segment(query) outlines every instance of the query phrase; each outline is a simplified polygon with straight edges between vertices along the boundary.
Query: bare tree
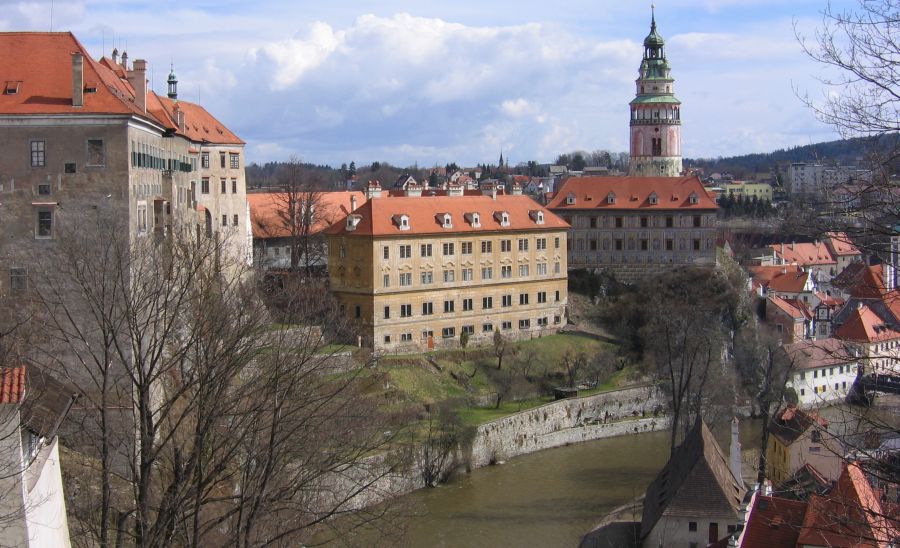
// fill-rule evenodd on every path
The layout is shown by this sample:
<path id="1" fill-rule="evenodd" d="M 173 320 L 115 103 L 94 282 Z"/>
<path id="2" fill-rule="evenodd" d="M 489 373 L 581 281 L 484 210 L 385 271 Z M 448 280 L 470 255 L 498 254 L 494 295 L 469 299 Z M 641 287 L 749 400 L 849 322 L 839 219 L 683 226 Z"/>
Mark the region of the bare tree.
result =
<path id="1" fill-rule="evenodd" d="M 493 335 L 493 348 L 494 354 L 497 359 L 497 370 L 501 369 L 503 359 L 507 351 L 508 345 L 507 341 L 498 328 L 496 328 Z"/>

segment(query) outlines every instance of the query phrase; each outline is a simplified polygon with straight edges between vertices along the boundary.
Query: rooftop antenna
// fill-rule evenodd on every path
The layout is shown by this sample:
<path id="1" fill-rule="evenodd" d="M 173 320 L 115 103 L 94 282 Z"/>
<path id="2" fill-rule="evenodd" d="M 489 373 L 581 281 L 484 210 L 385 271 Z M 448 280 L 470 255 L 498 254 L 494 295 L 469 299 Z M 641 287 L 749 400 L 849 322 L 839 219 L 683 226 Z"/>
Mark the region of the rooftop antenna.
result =
<path id="1" fill-rule="evenodd" d="M 53 20 L 54 2 L 55 1 L 51 0 L 50 5 L 50 32 L 53 32 Z"/>

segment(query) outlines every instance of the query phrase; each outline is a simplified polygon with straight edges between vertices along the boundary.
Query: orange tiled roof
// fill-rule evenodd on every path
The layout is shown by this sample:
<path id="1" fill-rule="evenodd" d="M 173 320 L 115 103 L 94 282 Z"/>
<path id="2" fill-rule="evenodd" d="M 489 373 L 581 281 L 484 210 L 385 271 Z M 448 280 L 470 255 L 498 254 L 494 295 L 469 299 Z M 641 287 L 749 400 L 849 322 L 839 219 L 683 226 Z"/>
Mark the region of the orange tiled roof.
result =
<path id="1" fill-rule="evenodd" d="M 860 342 L 878 342 L 900 338 L 900 333 L 887 324 L 870 308 L 861 303 L 856 309 L 851 312 L 848 318 L 834 333 L 836 337 L 846 340 Z"/>
<path id="2" fill-rule="evenodd" d="M 767 287 L 771 291 L 775 291 L 789 293 L 798 293 L 803 292 L 810 273 L 801 270 L 797 272 L 789 272 L 777 275 L 769 282 Z"/>
<path id="3" fill-rule="evenodd" d="M 364 235 L 383 236 L 423 234 L 456 234 L 504 231 L 562 229 L 570 228 L 567 223 L 527 196 L 499 195 L 495 199 L 489 196 L 467 196 L 384 197 L 371 199 L 356 210 L 359 220 L 355 230 L 349 231 L 343 219 L 326 230 L 328 234 Z M 450 213 L 452 228 L 443 228 L 437 216 Z M 401 230 L 395 219 L 402 215 L 408 216 L 409 230 Z M 479 213 L 480 227 L 475 227 L 464 217 L 470 213 Z M 538 224 L 531 216 L 537 210 L 543 212 L 545 222 Z M 502 226 L 499 217 L 502 212 L 508 213 L 509 226 Z"/>
<path id="4" fill-rule="evenodd" d="M 808 314 L 799 306 L 795 300 L 782 298 L 776 295 L 771 295 L 767 297 L 769 302 L 788 316 L 796 320 L 801 319 L 810 319 Z"/>
<path id="5" fill-rule="evenodd" d="M 610 177 L 599 176 L 595 177 L 571 177 L 565 181 L 548 204 L 548 208 L 562 210 L 598 209 L 621 210 L 702 210 L 717 209 L 718 207 L 706 191 L 698 177 Z M 696 197 L 697 203 L 691 205 L 689 196 L 693 193 Z M 612 192 L 615 196 L 614 203 L 609 203 L 608 197 Z M 570 195 L 574 196 L 574 204 L 568 204 L 567 200 Z M 651 197 L 655 192 L 656 198 L 655 204 Z"/>
<path id="6" fill-rule="evenodd" d="M 247 198 L 250 209 L 253 238 L 266 238 L 289 237 L 291 233 L 289 223 L 282 215 L 287 211 L 289 194 L 284 193 L 248 193 Z M 351 211 L 351 203 L 354 197 L 358 207 L 367 201 L 364 193 L 360 191 L 340 191 L 338 192 L 319 192 L 314 195 L 313 225 L 311 230 L 313 234 L 318 233 L 344 217 Z"/>
<path id="7" fill-rule="evenodd" d="M 788 499 L 757 495 L 754 500 L 743 535 L 742 546 L 750 548 L 795 548 L 797 540 L 807 507 L 807 503 Z"/>
<path id="8" fill-rule="evenodd" d="M 17 115 L 50 114 L 116 114 L 140 116 L 171 130 L 177 130 L 174 101 L 148 89 L 145 112 L 135 103 L 135 90 L 129 82 L 124 68 L 108 59 L 95 60 L 71 32 L 0 32 L 0 79 L 5 84 L 11 82 L 18 83 L 17 94 L 0 93 L 0 114 Z M 200 105 L 177 100 L 178 107 L 185 113 L 186 128 L 178 133 L 194 141 L 236 145 L 244 143 Z M 97 90 L 84 93 L 83 107 L 72 106 L 72 55 L 78 51 L 84 56 L 83 79 L 85 87 Z"/>
<path id="9" fill-rule="evenodd" d="M 826 366 L 843 364 L 856 361 L 853 351 L 846 346 L 843 341 L 835 338 L 828 338 L 816 340 L 805 340 L 783 346 L 784 350 L 793 361 L 794 367 L 800 370 L 817 368 Z"/>
<path id="10" fill-rule="evenodd" d="M 846 233 L 840 232 L 831 232 L 826 234 L 826 238 L 830 244 L 832 249 L 836 255 L 844 256 L 849 255 L 861 255 L 861 251 L 852 243 Z"/>
<path id="11" fill-rule="evenodd" d="M 780 257 L 787 263 L 805 266 L 832 264 L 836 264 L 835 260 L 826 246 L 821 243 L 802 243 L 780 244 L 772 244 L 769 247 L 775 250 L 776 255 Z"/>
<path id="12" fill-rule="evenodd" d="M 0 404 L 14 404 L 22 402 L 25 394 L 26 378 L 26 366 L 18 366 L 16 367 L 10 367 L 0 368 Z"/>
<path id="13" fill-rule="evenodd" d="M 876 299 L 881 298 L 885 292 L 883 269 L 883 264 L 871 265 L 866 265 L 862 263 L 854 263 L 847 266 L 832 282 L 833 285 L 846 291 L 853 297 L 862 298 L 872 298 Z"/>

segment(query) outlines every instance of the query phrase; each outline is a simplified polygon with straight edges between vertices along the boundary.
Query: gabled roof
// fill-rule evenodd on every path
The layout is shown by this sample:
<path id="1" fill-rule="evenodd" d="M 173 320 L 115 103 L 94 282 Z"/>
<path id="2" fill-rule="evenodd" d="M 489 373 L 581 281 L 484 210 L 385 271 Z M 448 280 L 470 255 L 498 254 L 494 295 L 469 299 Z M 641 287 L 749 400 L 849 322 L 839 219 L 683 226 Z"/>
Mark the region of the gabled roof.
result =
<path id="1" fill-rule="evenodd" d="M 805 243 L 775 244 L 769 245 L 781 259 L 790 264 L 794 264 L 805 266 L 836 264 L 836 261 L 827 247 L 820 242 L 815 243 Z"/>
<path id="2" fill-rule="evenodd" d="M 825 496 L 813 495 L 810 499 L 797 542 L 800 545 L 847 547 L 887 547 L 900 533 L 897 520 L 888 518 L 881 503 L 879 493 L 873 488 L 859 464 L 851 462 L 846 466 L 833 489 Z"/>
<path id="3" fill-rule="evenodd" d="M 780 311 L 789 317 L 795 320 L 806 320 L 811 319 L 811 314 L 808 309 L 802 301 L 798 301 L 794 299 L 787 299 L 774 295 L 769 295 L 767 300 L 776 310 Z"/>
<path id="4" fill-rule="evenodd" d="M 291 237 L 290 220 L 286 214 L 289 207 L 290 193 L 247 193 L 247 199 L 249 204 L 253 237 L 261 239 Z M 357 208 L 367 201 L 365 194 L 360 191 L 340 191 L 336 192 L 314 192 L 312 198 L 314 204 L 310 234 L 316 234 L 340 220 L 351 212 L 352 203 L 355 198 Z M 301 201 L 307 199 L 303 193 L 296 193 L 294 198 Z"/>
<path id="5" fill-rule="evenodd" d="M 341 219 L 324 232 L 335 235 L 383 236 L 421 234 L 460 234 L 505 231 L 532 230 L 557 230 L 570 228 L 567 223 L 526 196 L 498 195 L 495 199 L 489 196 L 438 196 L 372 198 L 353 212 L 361 217 L 354 231 L 348 231 L 346 224 Z M 406 214 L 409 218 L 409 228 L 402 231 L 392 219 L 397 214 Z M 465 220 L 465 213 L 480 213 L 480 227 L 474 227 Z M 438 214 L 449 213 L 452 219 L 452 228 L 445 228 L 437 220 Z M 537 224 L 529 213 L 536 210 L 544 211 L 544 224 Z M 501 212 L 508 212 L 509 226 L 502 226 L 498 218 Z"/>
<path id="6" fill-rule="evenodd" d="M 829 245 L 833 254 L 840 256 L 856 256 L 861 255 L 861 251 L 855 246 L 845 232 L 830 232 L 825 235 L 825 240 Z"/>
<path id="7" fill-rule="evenodd" d="M 593 177 L 571 177 L 563 183 L 549 203 L 548 208 L 561 211 L 590 209 L 605 210 L 629 210 L 652 211 L 679 210 L 714 210 L 718 208 L 703 186 L 699 178 L 695 176 L 683 177 L 616 177 L 597 176 Z M 611 204 L 606 198 L 611 192 L 617 197 Z M 655 192 L 657 196 L 656 204 L 651 203 L 650 195 Z M 567 199 L 569 195 L 574 195 L 574 204 L 569 204 Z M 689 197 L 693 194 L 697 202 L 692 204 Z"/>
<path id="8" fill-rule="evenodd" d="M 768 284 L 768 290 L 787 293 L 803 293 L 811 273 L 804 271 L 797 272 L 788 272 L 775 276 Z"/>
<path id="9" fill-rule="evenodd" d="M 883 321 L 869 306 L 859 303 L 856 309 L 851 311 L 847 319 L 834 333 L 835 337 L 849 341 L 870 343 L 896 339 L 900 338 L 900 333 L 891 326 Z"/>
<path id="10" fill-rule="evenodd" d="M 881 298 L 885 291 L 883 264 L 867 265 L 863 263 L 853 263 L 848 266 L 832 280 L 832 285 L 845 291 L 853 297 L 862 298 Z"/>
<path id="11" fill-rule="evenodd" d="M 641 537 L 647 537 L 661 517 L 668 516 L 686 518 L 728 518 L 737 519 L 744 491 L 730 470 L 728 460 L 704 422 L 699 420 L 647 490 L 643 506 Z"/>
<path id="12" fill-rule="evenodd" d="M 25 392 L 25 386 L 26 370 L 25 366 L 19 366 L 15 367 L 9 367 L 0 369 L 0 404 L 16 404 L 22 402 Z"/>
<path id="13" fill-rule="evenodd" d="M 55 435 L 60 422 L 64 419 L 77 397 L 77 392 L 74 386 L 55 378 L 41 368 L 30 365 L 0 368 L 0 404 L 12 404 L 19 405 L 20 420 L 32 431 L 40 436 L 49 438 Z"/>
<path id="14" fill-rule="evenodd" d="M 801 267 L 794 265 L 782 265 L 780 266 L 768 265 L 766 266 L 748 266 L 752 281 L 753 287 L 767 287 L 772 279 L 786 273 L 798 273 L 803 271 Z"/>
<path id="15" fill-rule="evenodd" d="M 789 359 L 793 360 L 793 367 L 797 370 L 813 369 L 828 366 L 845 364 L 853 362 L 857 359 L 852 350 L 846 346 L 844 342 L 835 338 L 827 338 L 816 340 L 805 340 L 783 346 L 784 351 Z"/>
<path id="16" fill-rule="evenodd" d="M 742 535 L 741 547 L 752 548 L 795 548 L 807 508 L 807 503 L 803 502 L 757 494 L 749 512 L 745 529 Z"/>
<path id="17" fill-rule="evenodd" d="M 146 110 L 140 109 L 135 100 L 135 89 L 128 80 L 125 68 L 105 58 L 95 60 L 71 32 L 0 32 L 0 80 L 7 82 L 19 82 L 16 94 L 0 93 L 0 114 L 17 115 L 91 114 L 138 116 L 184 136 L 192 141 L 239 145 L 244 143 L 201 106 L 185 101 L 174 101 L 147 89 Z M 83 55 L 83 80 L 85 89 L 96 90 L 84 93 L 82 107 L 72 105 L 72 54 L 77 52 Z M 185 131 L 178 130 L 175 103 L 185 114 Z"/>
<path id="18" fill-rule="evenodd" d="M 807 413 L 800 409 L 794 406 L 789 406 L 783 410 L 779 416 L 773 417 L 769 426 L 769 434 L 775 436 L 786 445 L 790 445 L 806 432 L 811 426 L 816 425 L 823 428 L 827 428 L 829 422 L 815 413 Z"/>

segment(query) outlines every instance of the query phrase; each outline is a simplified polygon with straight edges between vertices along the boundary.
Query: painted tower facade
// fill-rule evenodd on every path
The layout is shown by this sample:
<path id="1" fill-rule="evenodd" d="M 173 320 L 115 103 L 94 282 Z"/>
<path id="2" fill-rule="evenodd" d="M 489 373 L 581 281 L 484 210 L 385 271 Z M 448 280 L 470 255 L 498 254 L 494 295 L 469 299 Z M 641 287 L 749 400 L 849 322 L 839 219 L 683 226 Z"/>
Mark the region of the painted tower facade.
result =
<path id="1" fill-rule="evenodd" d="M 665 54 L 663 39 L 657 32 L 654 14 L 651 19 L 651 31 L 644 41 L 644 53 L 636 83 L 636 97 L 630 103 L 630 156 L 629 176 L 663 176 L 676 177 L 682 174 L 680 102 L 674 95 L 674 83 Z"/>

